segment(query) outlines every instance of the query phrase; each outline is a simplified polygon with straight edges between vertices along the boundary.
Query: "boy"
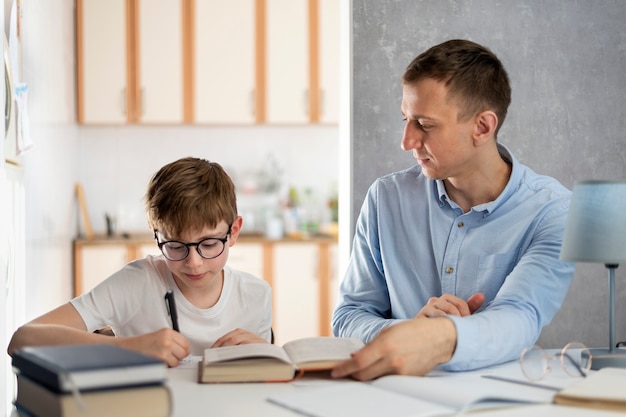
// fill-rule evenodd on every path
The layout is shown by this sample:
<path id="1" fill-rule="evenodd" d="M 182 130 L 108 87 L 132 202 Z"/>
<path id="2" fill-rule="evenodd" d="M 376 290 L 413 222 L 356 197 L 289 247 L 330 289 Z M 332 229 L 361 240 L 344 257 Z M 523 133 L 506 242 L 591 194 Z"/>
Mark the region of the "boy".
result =
<path id="1" fill-rule="evenodd" d="M 230 178 L 219 164 L 202 159 L 187 157 L 165 165 L 151 178 L 146 195 L 147 220 L 162 254 L 133 261 L 111 276 L 90 291 L 20 327 L 14 334 L 8 348 L 8 354 L 21 347 L 31 345 L 110 343 L 158 357 L 173 367 L 188 355 L 201 355 L 204 348 L 247 343 L 263 343 L 271 340 L 271 289 L 265 281 L 226 266 L 230 246 L 235 244 L 242 226 L 242 218 L 237 213 L 235 188 Z M 176 302 L 180 332 L 174 331 L 163 296 L 171 289 Z M 115 338 L 93 332 L 110 325 Z"/>

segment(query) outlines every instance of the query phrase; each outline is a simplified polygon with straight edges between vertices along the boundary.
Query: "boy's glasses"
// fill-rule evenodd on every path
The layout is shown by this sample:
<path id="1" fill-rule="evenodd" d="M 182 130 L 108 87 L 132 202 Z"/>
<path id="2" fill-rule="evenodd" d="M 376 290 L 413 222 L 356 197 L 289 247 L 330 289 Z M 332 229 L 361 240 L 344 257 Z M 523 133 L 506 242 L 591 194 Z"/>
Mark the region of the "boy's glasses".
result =
<path id="1" fill-rule="evenodd" d="M 573 342 L 568 344 L 562 349 L 558 355 L 550 355 L 543 349 L 539 346 L 535 345 L 534 347 L 524 349 L 520 357 L 520 365 L 523 373 L 529 380 L 536 381 L 543 379 L 551 370 L 550 361 L 558 359 L 562 368 L 567 375 L 574 377 L 585 377 L 587 372 L 591 367 L 591 359 L 581 366 L 581 354 L 585 351 L 589 354 L 589 349 L 582 343 Z"/>
<path id="2" fill-rule="evenodd" d="M 190 252 L 190 247 L 195 246 L 198 254 L 205 259 L 212 259 L 220 256 L 223 252 L 231 234 L 231 227 L 230 225 L 225 238 L 209 238 L 193 243 L 186 243 L 173 240 L 160 242 L 158 236 L 158 230 L 154 229 L 154 236 L 158 246 L 165 258 L 171 261 L 180 261 L 186 259 Z"/>

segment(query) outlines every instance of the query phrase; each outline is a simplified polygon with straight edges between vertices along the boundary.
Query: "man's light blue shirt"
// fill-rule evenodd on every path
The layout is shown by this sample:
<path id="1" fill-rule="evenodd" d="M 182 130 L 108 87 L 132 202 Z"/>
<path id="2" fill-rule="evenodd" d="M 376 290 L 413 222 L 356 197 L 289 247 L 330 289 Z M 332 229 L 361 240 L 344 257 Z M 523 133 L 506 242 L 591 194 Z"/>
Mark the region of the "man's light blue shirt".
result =
<path id="1" fill-rule="evenodd" d="M 357 337 L 367 342 L 374 338 L 381 329 L 398 321 L 415 317 L 431 297 L 447 293 L 466 299 L 478 292 L 485 293 L 485 302 L 479 311 L 468 317 L 447 316 L 454 321 L 457 332 L 457 345 L 453 358 L 442 367 L 448 370 L 474 369 L 517 358 L 524 347 L 533 345 L 544 326 L 548 324 L 561 306 L 569 287 L 574 271 L 574 264 L 561 262 L 559 257 L 571 192 L 554 179 L 537 174 L 517 161 L 505 147 L 498 145 L 501 156 L 512 165 L 511 176 L 506 187 L 496 200 L 476 206 L 466 213 L 448 197 L 442 181 L 426 179 L 418 166 L 379 178 L 369 189 L 357 223 L 350 262 L 340 288 L 339 303 L 333 314 L 332 324 L 334 335 Z"/>

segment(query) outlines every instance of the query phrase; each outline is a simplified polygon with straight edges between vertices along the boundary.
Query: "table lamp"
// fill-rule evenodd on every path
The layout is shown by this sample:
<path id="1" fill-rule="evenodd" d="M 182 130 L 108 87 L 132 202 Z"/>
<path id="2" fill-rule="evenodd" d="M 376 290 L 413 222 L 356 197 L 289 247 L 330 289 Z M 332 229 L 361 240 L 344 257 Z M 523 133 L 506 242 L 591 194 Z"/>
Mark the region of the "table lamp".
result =
<path id="1" fill-rule="evenodd" d="M 583 353 L 582 361 L 584 365 L 591 359 L 591 369 L 599 369 L 605 367 L 626 367 L 626 351 L 617 349 L 615 339 L 615 271 L 620 263 L 626 262 L 626 181 L 583 181 L 574 185 L 563 241 L 560 258 L 565 261 L 599 263 L 604 263 L 608 271 L 609 285 L 609 349 L 590 349 L 590 354 Z"/>

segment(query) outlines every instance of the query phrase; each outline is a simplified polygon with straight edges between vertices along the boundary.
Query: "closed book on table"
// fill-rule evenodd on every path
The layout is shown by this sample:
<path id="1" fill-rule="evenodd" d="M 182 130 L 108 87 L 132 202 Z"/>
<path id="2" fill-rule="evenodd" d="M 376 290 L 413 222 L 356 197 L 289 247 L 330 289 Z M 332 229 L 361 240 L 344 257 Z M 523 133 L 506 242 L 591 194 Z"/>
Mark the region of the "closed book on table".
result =
<path id="1" fill-rule="evenodd" d="M 561 390 L 555 395 L 554 400 L 556 404 L 618 411 L 626 413 L 626 368 L 619 368 L 606 367 L 587 375 L 587 377 Z"/>
<path id="2" fill-rule="evenodd" d="M 57 392 L 70 392 L 74 390 L 86 390 L 161 383 L 167 379 L 167 367 L 165 363 L 158 359 L 138 352 L 107 344 L 95 345 L 71 345 L 26 347 L 15 351 L 12 357 L 12 365 L 16 373 L 27 377 Z"/>
<path id="3" fill-rule="evenodd" d="M 15 402 L 16 408 L 36 417 L 153 417 L 166 417 L 170 415 L 171 409 L 171 396 L 168 388 L 165 384 L 119 388 L 82 392 L 78 395 L 70 393 L 61 393 L 55 392 L 33 381 L 22 375 L 17 374 L 17 394 Z"/>

